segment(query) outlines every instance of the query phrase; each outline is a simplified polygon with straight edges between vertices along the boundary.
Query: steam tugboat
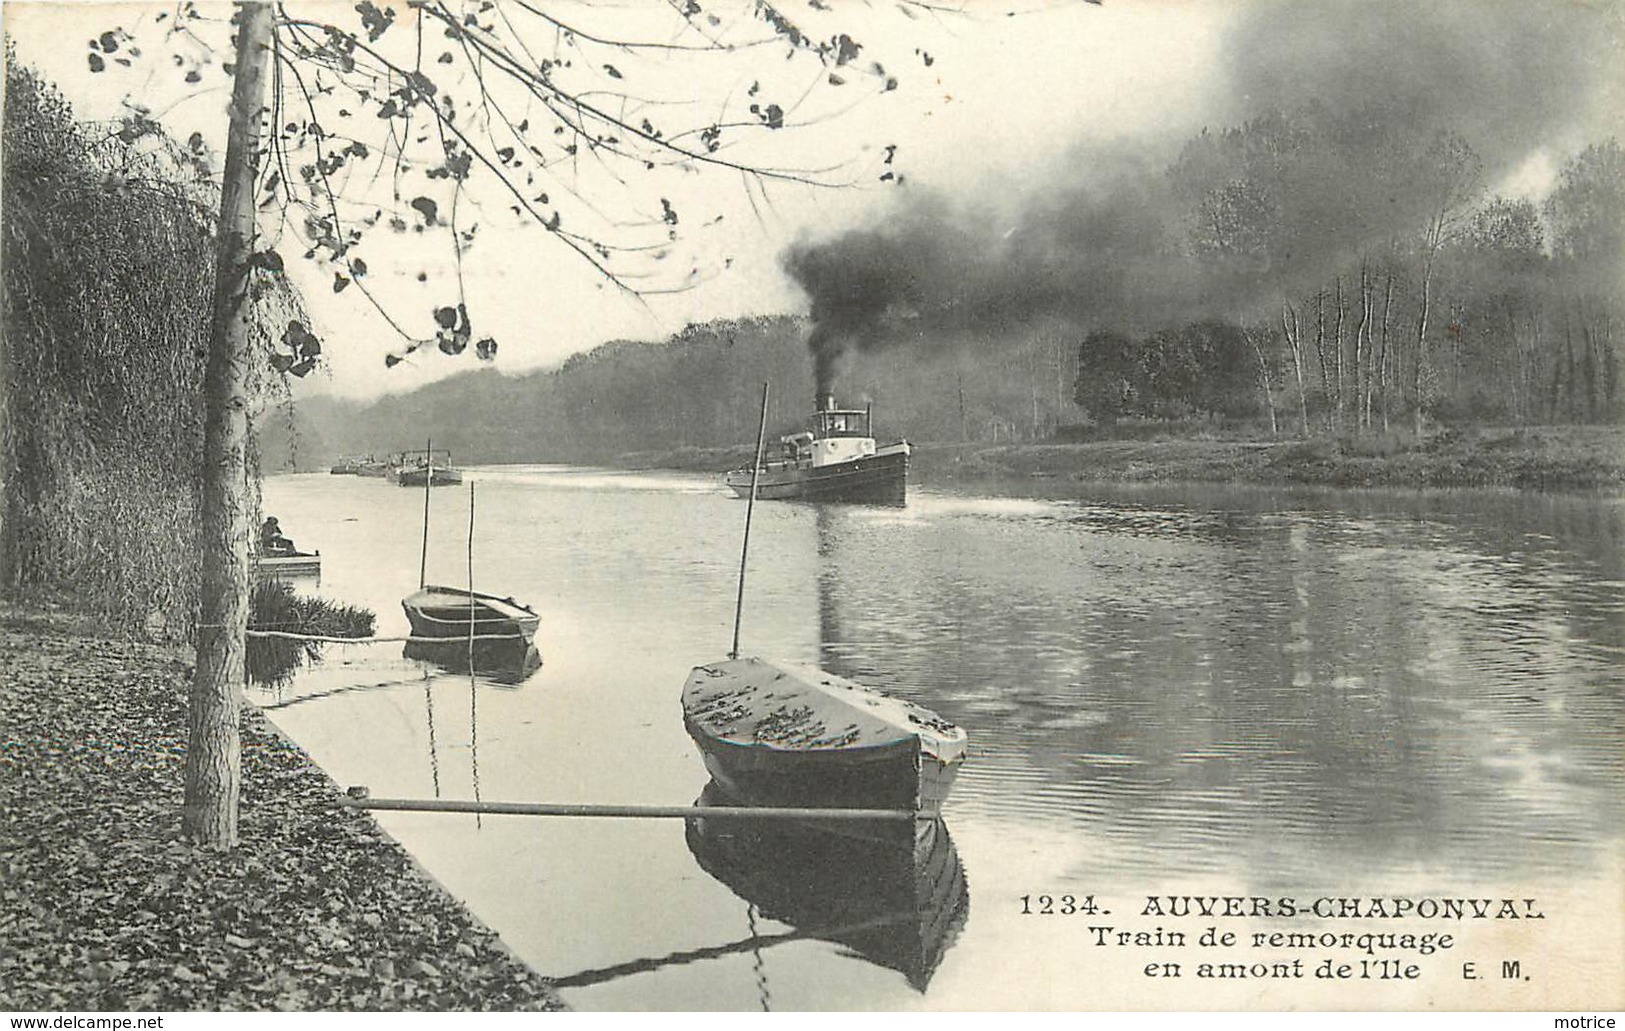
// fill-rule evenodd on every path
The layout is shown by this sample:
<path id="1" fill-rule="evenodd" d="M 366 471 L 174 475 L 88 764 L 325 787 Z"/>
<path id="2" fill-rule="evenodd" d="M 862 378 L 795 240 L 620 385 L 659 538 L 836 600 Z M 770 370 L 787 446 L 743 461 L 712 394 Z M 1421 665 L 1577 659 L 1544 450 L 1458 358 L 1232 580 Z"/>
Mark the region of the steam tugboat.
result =
<path id="1" fill-rule="evenodd" d="M 872 410 L 836 409 L 833 395 L 821 395 L 807 430 L 781 438 L 779 455 L 763 460 L 756 490 L 761 499 L 860 502 L 897 506 L 906 505 L 906 480 L 911 446 L 904 440 L 878 447 L 871 431 Z M 725 482 L 739 497 L 750 497 L 753 469 L 747 466 L 727 472 Z"/>

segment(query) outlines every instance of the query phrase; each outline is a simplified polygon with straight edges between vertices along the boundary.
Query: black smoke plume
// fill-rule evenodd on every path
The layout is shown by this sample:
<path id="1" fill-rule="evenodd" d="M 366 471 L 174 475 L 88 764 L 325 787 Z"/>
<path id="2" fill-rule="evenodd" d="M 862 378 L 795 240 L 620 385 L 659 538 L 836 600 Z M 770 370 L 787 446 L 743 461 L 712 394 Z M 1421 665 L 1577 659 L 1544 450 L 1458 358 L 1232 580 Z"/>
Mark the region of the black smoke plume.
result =
<path id="1" fill-rule="evenodd" d="M 1267 0 L 1243 8 L 1225 39 L 1226 79 L 1214 91 L 1214 117 L 1236 125 L 1268 126 L 1272 145 L 1313 139 L 1314 154 L 1283 154 L 1288 170 L 1263 191 L 1270 211 L 1255 261 L 1223 261 L 1191 245 L 1201 188 L 1224 188 L 1230 171 L 1223 129 L 1188 142 L 1174 166 L 1150 154 L 1176 152 L 1180 140 L 1152 141 L 1135 153 L 1077 147 L 1065 175 L 1025 195 L 1004 218 L 912 186 L 879 226 L 796 243 L 782 255 L 782 266 L 809 297 L 814 328 L 810 337 L 820 394 L 831 391 L 842 353 L 903 343 L 1013 337 L 1020 323 L 1059 319 L 1078 326 L 1137 332 L 1206 316 L 1237 318 L 1295 289 L 1317 290 L 1356 253 L 1415 233 L 1438 192 L 1438 160 L 1429 153 L 1448 132 L 1470 145 L 1482 185 L 1490 186 L 1544 146 L 1570 152 L 1618 128 L 1607 113 L 1625 109 L 1625 63 L 1619 60 L 1625 13 L 1620 4 L 1449 0 L 1419 4 L 1382 0 Z"/>

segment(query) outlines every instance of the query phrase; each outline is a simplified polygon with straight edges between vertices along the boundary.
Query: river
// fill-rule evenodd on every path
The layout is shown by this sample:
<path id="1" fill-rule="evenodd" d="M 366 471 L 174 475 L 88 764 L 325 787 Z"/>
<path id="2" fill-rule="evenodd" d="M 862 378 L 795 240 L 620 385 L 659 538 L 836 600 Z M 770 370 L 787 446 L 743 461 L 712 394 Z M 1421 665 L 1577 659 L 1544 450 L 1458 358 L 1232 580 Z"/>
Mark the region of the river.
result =
<path id="1" fill-rule="evenodd" d="M 926 857 L 848 839 L 809 843 L 788 832 L 707 833 L 680 820 L 603 820 L 380 813 L 380 823 L 579 1009 L 1105 1009 L 1273 1004 L 1516 1006 L 1559 986 L 1549 964 L 1528 988 L 1463 980 L 1463 960 L 1566 963 L 1565 977 L 1617 976 L 1625 763 L 1625 504 L 1616 498 L 1497 492 L 1396 493 L 1032 483 L 949 491 L 914 489 L 906 509 L 757 503 L 741 632 L 744 652 L 821 666 L 929 706 L 968 729 L 972 749 Z M 540 611 L 542 667 L 516 684 L 471 677 L 402 658 L 400 644 L 330 647 L 321 661 L 249 696 L 343 785 L 367 785 L 375 796 L 684 805 L 701 796 L 708 776 L 682 725 L 678 694 L 690 668 L 729 651 L 745 506 L 708 477 L 545 466 L 473 468 L 474 538 L 467 488 L 433 491 L 426 577 L 519 597 Z M 1362 895 L 1538 897 L 1549 918 L 1527 927 L 1428 925 L 1461 936 L 1447 963 L 1425 955 L 1421 978 L 1376 997 L 1306 977 L 1198 986 L 1187 974 L 1168 996 L 1142 970 L 1150 960 L 1193 960 L 1194 936 L 1215 921 L 1165 922 L 1192 933 L 1182 949 L 1118 946 L 1093 928 L 1153 928 L 1147 897 L 1183 893 L 1297 898 Z M 399 599 L 418 585 L 424 494 L 370 478 L 301 474 L 267 480 L 264 509 L 324 561 L 317 593 L 379 612 L 379 635 L 405 634 Z"/>

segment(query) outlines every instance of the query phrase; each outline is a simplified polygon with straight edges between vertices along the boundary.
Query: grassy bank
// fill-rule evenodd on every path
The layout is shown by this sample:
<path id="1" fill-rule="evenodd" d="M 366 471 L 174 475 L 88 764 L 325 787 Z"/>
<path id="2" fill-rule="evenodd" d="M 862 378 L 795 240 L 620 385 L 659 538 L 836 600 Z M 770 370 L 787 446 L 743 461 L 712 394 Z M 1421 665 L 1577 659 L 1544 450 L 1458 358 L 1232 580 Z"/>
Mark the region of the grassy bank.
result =
<path id="1" fill-rule="evenodd" d="M 1048 478 L 1079 481 L 1144 482 L 1204 482 L 1410 488 L 1501 487 L 1541 490 L 1593 490 L 1625 487 L 1625 427 L 1565 426 L 1524 429 L 1445 430 L 1418 442 L 1399 436 L 1284 441 L 1171 437 L 1145 440 L 1108 440 L 1079 443 L 957 444 L 917 443 L 910 475 L 921 484 L 1013 478 Z M 666 452 L 643 452 L 617 456 L 612 465 L 635 469 L 661 468 L 718 472 L 750 462 L 749 448 L 713 449 L 688 448 Z"/>
<path id="2" fill-rule="evenodd" d="M 0 609 L 0 806 L 7 814 L 0 846 L 0 1010 L 497 1010 L 562 1008 L 550 988 L 420 868 L 368 815 L 340 807 L 335 783 L 250 707 L 243 723 L 242 846 L 230 853 L 199 852 L 178 840 L 186 719 L 187 657 L 174 649 L 104 640 L 60 617 Z"/>

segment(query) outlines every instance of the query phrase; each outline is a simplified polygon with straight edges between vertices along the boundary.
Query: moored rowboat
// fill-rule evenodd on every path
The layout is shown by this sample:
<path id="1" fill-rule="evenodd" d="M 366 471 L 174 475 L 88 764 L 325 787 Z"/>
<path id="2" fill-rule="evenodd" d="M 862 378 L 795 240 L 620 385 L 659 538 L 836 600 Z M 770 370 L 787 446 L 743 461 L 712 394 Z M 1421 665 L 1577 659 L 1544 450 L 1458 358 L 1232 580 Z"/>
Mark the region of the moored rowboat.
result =
<path id="1" fill-rule="evenodd" d="M 540 617 L 534 610 L 512 599 L 446 586 L 426 586 L 402 599 L 402 604 L 415 637 L 444 639 L 488 638 L 502 637 L 529 640 L 539 627 Z"/>
<path id="2" fill-rule="evenodd" d="M 255 556 L 253 564 L 255 576 L 266 579 L 297 577 L 319 576 L 321 569 L 320 553 L 289 552 L 276 554 L 263 554 Z"/>
<path id="3" fill-rule="evenodd" d="M 695 667 L 681 695 L 685 726 L 700 749 L 712 777 L 729 796 L 751 805 L 908 809 L 927 817 L 938 814 L 967 751 L 965 731 L 929 710 L 821 670 L 792 671 L 749 656 Z"/>

